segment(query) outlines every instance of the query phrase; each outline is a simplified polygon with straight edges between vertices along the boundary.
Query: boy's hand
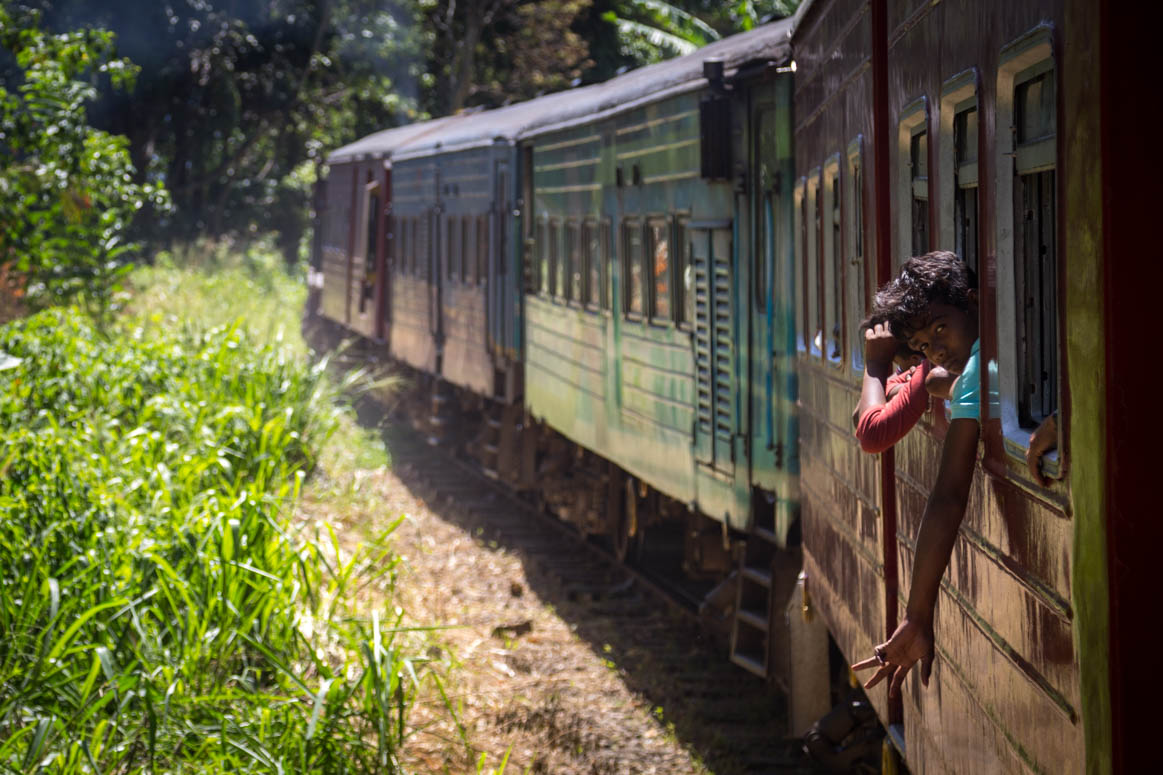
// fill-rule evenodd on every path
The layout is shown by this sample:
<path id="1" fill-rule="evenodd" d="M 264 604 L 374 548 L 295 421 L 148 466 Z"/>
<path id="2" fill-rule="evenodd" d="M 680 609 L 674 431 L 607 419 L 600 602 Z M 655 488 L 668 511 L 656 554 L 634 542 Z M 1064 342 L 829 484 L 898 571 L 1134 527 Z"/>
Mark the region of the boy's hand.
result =
<path id="1" fill-rule="evenodd" d="M 1044 455 L 1057 447 L 1058 435 L 1056 420 L 1054 414 L 1044 419 L 1029 439 L 1029 444 L 1026 455 L 1028 469 L 1035 480 L 1043 487 L 1048 486 L 1049 482 L 1042 472 L 1040 466 L 1041 460 Z"/>
<path id="2" fill-rule="evenodd" d="M 889 697 L 898 697 L 905 677 L 917 661 L 921 661 L 921 679 L 924 686 L 928 686 L 934 655 L 934 640 L 931 622 L 908 619 L 907 614 L 888 641 L 876 647 L 874 656 L 851 666 L 853 672 L 874 667 L 880 668 L 863 686 L 870 689 L 891 675 Z"/>
<path id="3" fill-rule="evenodd" d="M 864 350 L 866 363 L 870 363 L 882 365 L 887 365 L 892 363 L 899 348 L 900 344 L 891 331 L 887 323 L 878 323 L 865 330 L 865 341 Z"/>

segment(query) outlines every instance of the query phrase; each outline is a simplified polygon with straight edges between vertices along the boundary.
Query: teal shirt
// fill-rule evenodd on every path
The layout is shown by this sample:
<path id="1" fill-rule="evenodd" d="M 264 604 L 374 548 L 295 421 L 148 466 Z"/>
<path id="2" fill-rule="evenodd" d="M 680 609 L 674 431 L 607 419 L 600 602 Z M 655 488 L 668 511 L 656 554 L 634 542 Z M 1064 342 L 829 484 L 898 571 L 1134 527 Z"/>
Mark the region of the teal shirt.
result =
<path id="1" fill-rule="evenodd" d="M 980 396 L 980 340 L 975 340 L 971 350 L 971 355 L 962 373 L 953 385 L 951 403 L 951 419 L 972 419 L 980 422 L 981 401 Z M 990 362 L 989 382 L 990 394 L 990 416 L 995 418 L 1000 417 L 1000 403 L 998 389 L 998 377 L 996 363 Z"/>

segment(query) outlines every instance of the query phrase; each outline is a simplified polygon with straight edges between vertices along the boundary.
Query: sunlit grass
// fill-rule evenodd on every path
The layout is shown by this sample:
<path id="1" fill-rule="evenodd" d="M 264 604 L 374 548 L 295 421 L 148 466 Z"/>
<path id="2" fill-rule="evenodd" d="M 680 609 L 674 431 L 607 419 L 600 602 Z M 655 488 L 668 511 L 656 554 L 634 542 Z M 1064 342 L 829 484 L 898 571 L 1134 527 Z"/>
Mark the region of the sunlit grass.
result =
<path id="1" fill-rule="evenodd" d="M 359 471 L 387 464 L 382 442 L 337 407 L 344 386 L 332 384 L 324 362 L 309 363 L 297 326 L 304 295 L 299 281 L 260 255 L 240 263 L 193 270 L 166 262 L 137 273 L 128 313 L 109 330 L 100 330 L 75 311 L 52 311 L 0 328 L 0 642 L 0 770 L 18 772 L 397 772 L 411 704 L 420 693 L 445 694 L 425 658 L 424 636 L 399 626 L 403 613 L 391 605 L 397 565 L 387 530 L 346 544 L 325 523 L 297 523 L 290 515 L 304 482 L 325 456 L 329 479 L 351 489 Z"/>

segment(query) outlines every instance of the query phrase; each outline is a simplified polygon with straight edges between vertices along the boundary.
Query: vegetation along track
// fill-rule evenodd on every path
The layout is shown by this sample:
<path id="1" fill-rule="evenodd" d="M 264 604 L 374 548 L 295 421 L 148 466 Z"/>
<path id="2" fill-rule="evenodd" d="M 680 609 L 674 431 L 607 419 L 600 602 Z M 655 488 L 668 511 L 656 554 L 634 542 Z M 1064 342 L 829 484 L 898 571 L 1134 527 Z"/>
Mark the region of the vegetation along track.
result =
<path id="1" fill-rule="evenodd" d="M 388 422 L 384 434 L 400 479 L 468 532 L 520 556 L 540 587 L 537 591 L 577 633 L 618 670 L 629 687 L 646 698 L 679 739 L 715 773 L 793 773 L 817 771 L 801 752 L 799 740 L 786 738 L 785 700 L 777 691 L 730 663 L 701 628 L 697 614 L 682 590 L 619 562 L 603 547 L 583 539 L 575 530 L 487 477 L 473 462 L 459 459 L 447 449 L 429 446 L 420 435 L 400 422 Z"/>

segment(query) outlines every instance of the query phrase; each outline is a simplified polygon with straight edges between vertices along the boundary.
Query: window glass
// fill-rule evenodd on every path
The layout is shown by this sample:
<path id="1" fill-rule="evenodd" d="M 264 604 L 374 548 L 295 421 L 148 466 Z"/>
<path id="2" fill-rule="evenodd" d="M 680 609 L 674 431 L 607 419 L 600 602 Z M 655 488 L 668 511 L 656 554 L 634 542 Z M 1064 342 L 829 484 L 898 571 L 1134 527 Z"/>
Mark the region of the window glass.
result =
<path id="1" fill-rule="evenodd" d="M 651 305 L 651 317 L 658 320 L 669 320 L 671 307 L 670 290 L 670 239 L 668 223 L 662 219 L 652 219 L 648 224 L 647 230 L 649 239 L 648 264 L 651 268 L 652 282 Z"/>
<path id="2" fill-rule="evenodd" d="M 912 255 L 921 255 L 929 251 L 928 145 L 927 131 L 914 132 L 910 144 L 911 195 Z"/>
<path id="3" fill-rule="evenodd" d="M 821 234 L 819 190 L 818 173 L 809 180 L 807 195 L 804 200 L 805 212 L 804 220 L 805 226 L 805 308 L 806 313 L 805 326 L 809 351 L 813 354 L 819 356 L 823 348 L 823 333 L 821 319 L 820 301 L 819 244 Z"/>
<path id="4" fill-rule="evenodd" d="M 625 280 L 624 284 L 625 292 L 625 311 L 631 314 L 642 315 L 644 311 L 644 302 L 642 268 L 643 256 L 642 232 L 639 223 L 632 221 L 624 221 L 623 226 L 623 250 Z"/>
<path id="5" fill-rule="evenodd" d="M 1052 71 L 1042 73 L 1018 85 L 1015 92 L 1015 101 L 1017 136 L 1018 144 L 1023 144 L 1054 137 L 1056 120 L 1055 85 Z"/>

